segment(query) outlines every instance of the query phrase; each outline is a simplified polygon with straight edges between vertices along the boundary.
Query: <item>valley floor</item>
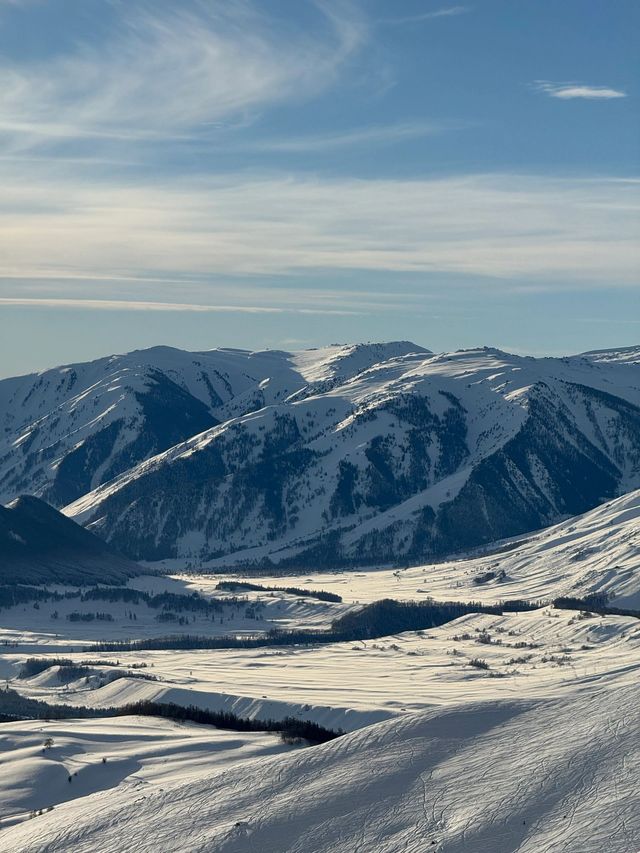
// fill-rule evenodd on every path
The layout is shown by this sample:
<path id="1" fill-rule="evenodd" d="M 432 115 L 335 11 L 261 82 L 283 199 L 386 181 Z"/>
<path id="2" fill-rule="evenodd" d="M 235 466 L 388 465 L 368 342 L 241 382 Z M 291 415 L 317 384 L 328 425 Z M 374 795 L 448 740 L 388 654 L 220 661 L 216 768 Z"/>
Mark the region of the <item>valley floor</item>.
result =
<path id="1" fill-rule="evenodd" d="M 145 700 L 190 704 L 213 710 L 230 710 L 241 716 L 280 719 L 290 714 L 346 731 L 400 713 L 455 702 L 517 696 L 548 697 L 640 681 L 640 621 L 631 617 L 582 615 L 577 611 L 546 607 L 536 611 L 503 615 L 471 614 L 429 631 L 409 632 L 376 640 L 315 646 L 253 649 L 172 650 L 117 653 L 125 677 L 118 677 L 118 668 L 91 666 L 97 676 L 61 683 L 54 666 L 32 677 L 11 679 L 10 683 L 24 695 L 46 701 L 93 707 L 107 707 Z M 17 673 L 25 655 L 19 645 L 4 656 L 4 676 Z M 64 652 L 73 662 L 113 660 L 113 653 Z M 131 666 L 143 662 L 146 666 L 137 678 Z M 47 645 L 38 649 L 51 654 Z"/>

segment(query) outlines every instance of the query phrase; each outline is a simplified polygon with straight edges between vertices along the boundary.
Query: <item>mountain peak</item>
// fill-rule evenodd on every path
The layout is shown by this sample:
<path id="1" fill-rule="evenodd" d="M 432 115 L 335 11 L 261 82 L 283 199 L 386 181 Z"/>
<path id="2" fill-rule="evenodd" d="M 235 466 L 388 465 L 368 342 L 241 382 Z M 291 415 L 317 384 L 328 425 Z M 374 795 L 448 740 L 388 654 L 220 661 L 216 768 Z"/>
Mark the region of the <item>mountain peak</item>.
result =
<path id="1" fill-rule="evenodd" d="M 4 507 L 0 506 L 0 581 L 4 583 L 65 583 L 80 584 L 120 582 L 140 572 L 136 564 L 120 555 L 97 536 L 82 527 L 43 501 L 31 495 L 22 495 Z"/>

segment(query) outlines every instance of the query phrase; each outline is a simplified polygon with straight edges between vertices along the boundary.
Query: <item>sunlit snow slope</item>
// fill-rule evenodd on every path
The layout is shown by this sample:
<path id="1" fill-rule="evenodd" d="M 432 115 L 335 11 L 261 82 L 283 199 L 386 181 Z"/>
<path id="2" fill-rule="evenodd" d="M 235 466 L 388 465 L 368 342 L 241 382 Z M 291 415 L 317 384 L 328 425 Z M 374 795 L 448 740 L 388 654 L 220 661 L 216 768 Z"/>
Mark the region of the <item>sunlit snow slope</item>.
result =
<path id="1" fill-rule="evenodd" d="M 119 786 L 135 797 L 136 791 L 149 786 L 161 787 L 169 782 L 180 782 L 208 773 L 211 767 L 226 768 L 259 756 L 266 757 L 289 750 L 276 737 L 262 733 L 238 733 L 166 719 L 130 716 L 112 719 L 50 721 L 30 720 L 0 724 L 0 753 L 2 757 L 2 772 L 0 776 L 0 849 L 6 850 L 2 829 L 27 819 L 31 813 Z"/>
<path id="2" fill-rule="evenodd" d="M 289 580 L 300 585 L 319 586 L 342 596 L 345 601 L 371 602 L 386 597 L 413 601 L 427 594 L 439 600 L 477 600 L 488 602 L 510 599 L 549 600 L 562 596 L 583 597 L 595 594 L 606 596 L 612 607 L 640 609 L 640 491 L 636 490 L 576 517 L 528 536 L 496 543 L 484 555 L 396 570 L 374 570 L 310 573 L 306 572 Z M 269 577 L 263 574 L 252 579 L 266 585 L 281 582 L 277 576 Z M 205 581 L 193 579 L 194 586 Z"/>
<path id="3" fill-rule="evenodd" d="M 169 781 L 161 787 L 122 787 L 63 805 L 31 821 L 5 831 L 1 840 L 13 853 L 71 851 L 78 853 L 172 850 L 178 853 L 207 850 L 222 853 L 352 853 L 360 851 L 423 853 L 430 849 L 452 853 L 603 853 L 635 853 L 640 837 L 640 797 L 637 781 L 640 741 L 639 690 L 634 687 L 581 697 L 579 714 L 572 698 L 544 702 L 514 699 L 449 707 L 379 723 L 327 744 L 290 755 L 250 761 L 229 770 L 212 765 L 197 778 Z"/>

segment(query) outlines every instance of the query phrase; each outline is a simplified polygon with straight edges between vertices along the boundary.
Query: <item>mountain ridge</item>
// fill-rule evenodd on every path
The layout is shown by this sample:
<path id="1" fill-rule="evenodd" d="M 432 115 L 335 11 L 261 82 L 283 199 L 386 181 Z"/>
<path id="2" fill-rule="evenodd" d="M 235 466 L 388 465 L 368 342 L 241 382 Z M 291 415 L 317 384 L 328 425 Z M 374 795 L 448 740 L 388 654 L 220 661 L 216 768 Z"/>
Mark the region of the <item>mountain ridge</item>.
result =
<path id="1" fill-rule="evenodd" d="M 224 349 L 193 353 L 160 346 L 43 373 L 16 392 L 16 381 L 0 382 L 0 399 L 26 400 L 25 423 L 7 422 L 0 460 L 0 487 L 7 493 L 17 485 L 51 500 L 136 560 L 179 560 L 194 565 L 221 558 L 313 566 L 421 560 L 474 547 L 552 524 L 640 485 L 640 366 L 635 347 L 544 359 L 509 354 L 491 347 L 436 354 L 407 341 L 382 344 L 336 345 L 297 353 Z M 76 373 L 76 387 L 68 388 L 70 371 Z M 27 424 L 33 409 L 44 412 Z"/>

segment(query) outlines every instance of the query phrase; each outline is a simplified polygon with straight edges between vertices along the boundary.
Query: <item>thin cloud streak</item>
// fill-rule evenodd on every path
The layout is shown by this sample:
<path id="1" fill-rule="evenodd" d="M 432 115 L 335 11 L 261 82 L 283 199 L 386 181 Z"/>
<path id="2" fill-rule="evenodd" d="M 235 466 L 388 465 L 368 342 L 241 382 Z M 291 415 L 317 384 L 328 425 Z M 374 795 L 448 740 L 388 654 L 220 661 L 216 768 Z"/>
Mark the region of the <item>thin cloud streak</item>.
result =
<path id="1" fill-rule="evenodd" d="M 241 149 L 246 148 L 264 151 L 278 151 L 290 153 L 321 152 L 329 149 L 362 145 L 379 145 L 392 144 L 408 140 L 437 135 L 450 131 L 468 128 L 471 124 L 467 122 L 437 122 L 412 122 L 364 127 L 347 131 L 284 139 L 268 139 L 245 146 L 236 146 Z"/>
<path id="2" fill-rule="evenodd" d="M 164 302 L 172 306 L 176 305 L 175 295 L 179 287 L 182 304 L 211 306 L 214 299 L 216 305 L 232 304 L 241 297 L 248 306 L 278 306 L 281 310 L 317 308 L 319 314 L 340 311 L 350 316 L 381 313 L 429 310 L 428 304 L 437 297 L 424 294 L 422 288 L 401 290 L 394 287 L 391 292 L 378 292 L 369 288 L 358 290 L 330 285 L 314 288 L 296 278 L 292 281 L 288 277 L 286 286 L 272 286 L 254 278 L 228 282 L 215 279 L 185 279 L 78 275 L 74 276 L 47 275 L 43 272 L 25 271 L 22 275 L 0 275 L 0 306 L 2 297 L 13 301 L 17 299 L 42 299 L 82 301 L 87 299 L 87 291 L 99 285 L 101 290 L 107 284 L 111 297 L 106 301 L 151 303 Z M 152 286 L 153 294 L 147 299 L 143 295 L 147 289 L 145 285 Z"/>
<path id="3" fill-rule="evenodd" d="M 464 14 L 470 12 L 472 7 L 459 5 L 458 6 L 446 7 L 433 11 L 412 16 L 379 19 L 379 23 L 395 25 L 399 25 L 409 23 L 416 23 L 446 17 L 452 17 Z"/>
<path id="4" fill-rule="evenodd" d="M 556 83 L 548 81 L 535 81 L 533 85 L 534 89 L 551 97 L 563 100 L 579 99 L 594 100 L 606 100 L 626 98 L 627 94 L 624 91 L 608 87 L 598 86 L 591 86 L 578 83 Z"/>
<path id="5" fill-rule="evenodd" d="M 149 301 L 53 298 L 37 297 L 0 297 L 0 306 L 32 308 L 44 307 L 118 311 L 151 311 L 174 312 L 209 313 L 281 314 L 320 315 L 361 316 L 364 312 L 335 309 L 298 308 L 286 307 L 234 305 L 214 305 Z"/>

